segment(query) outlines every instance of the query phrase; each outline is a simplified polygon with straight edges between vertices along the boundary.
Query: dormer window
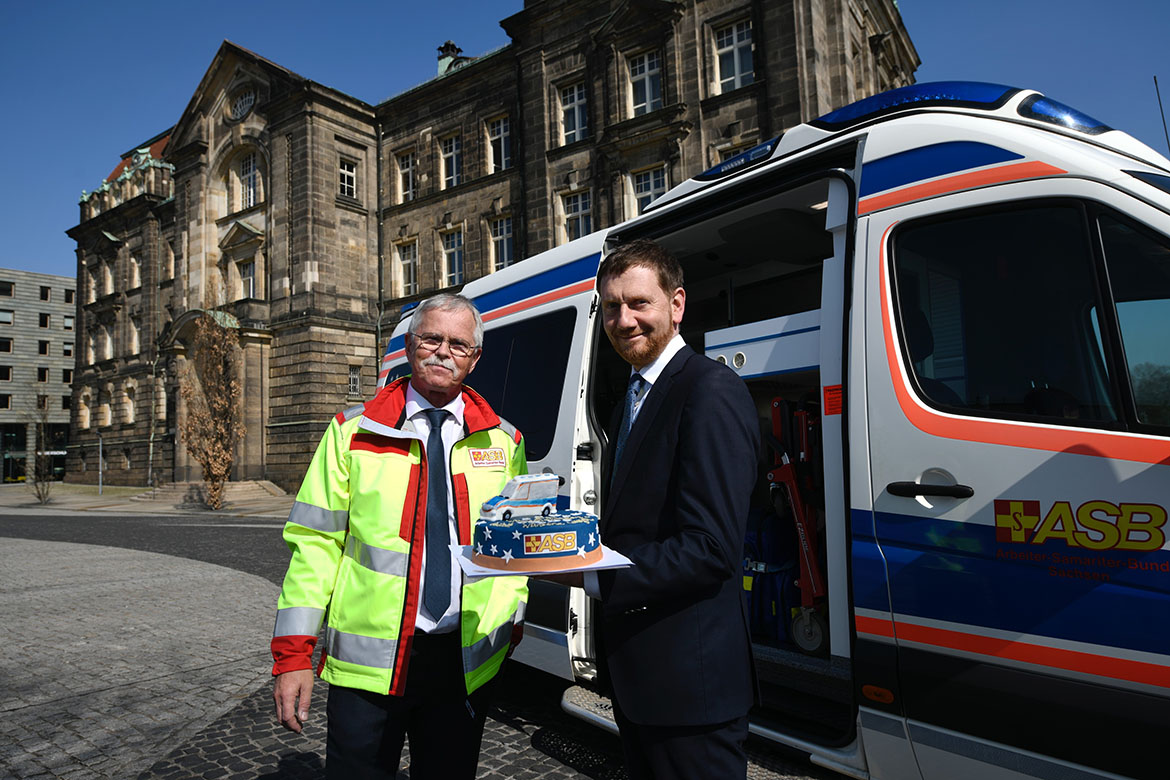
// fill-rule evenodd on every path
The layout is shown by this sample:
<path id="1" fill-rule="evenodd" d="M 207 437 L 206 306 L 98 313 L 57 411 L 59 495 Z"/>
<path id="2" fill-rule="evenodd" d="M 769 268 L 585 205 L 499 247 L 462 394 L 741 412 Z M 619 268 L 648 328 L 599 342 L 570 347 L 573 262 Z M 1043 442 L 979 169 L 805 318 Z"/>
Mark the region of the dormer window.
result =
<path id="1" fill-rule="evenodd" d="M 231 102 L 230 115 L 231 119 L 236 120 L 241 119 L 249 113 L 255 102 L 255 93 L 254 89 L 248 88 L 238 93 Z"/>

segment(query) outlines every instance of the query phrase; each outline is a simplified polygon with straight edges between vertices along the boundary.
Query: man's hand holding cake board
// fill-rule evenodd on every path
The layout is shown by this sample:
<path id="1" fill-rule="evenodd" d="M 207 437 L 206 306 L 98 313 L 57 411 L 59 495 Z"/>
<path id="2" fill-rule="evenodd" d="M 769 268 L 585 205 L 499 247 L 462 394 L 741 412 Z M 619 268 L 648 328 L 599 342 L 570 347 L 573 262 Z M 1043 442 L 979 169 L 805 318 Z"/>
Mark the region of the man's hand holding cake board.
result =
<path id="1" fill-rule="evenodd" d="M 560 512 L 554 511 L 559 478 L 553 474 L 534 474 L 513 477 L 500 495 L 484 503 L 473 533 L 472 545 L 460 549 L 460 564 L 468 576 L 482 576 L 554 574 L 620 567 L 632 565 L 628 558 L 601 545 L 597 516 L 586 512 L 568 510 Z M 566 578 L 565 584 L 577 584 L 577 578 Z"/>

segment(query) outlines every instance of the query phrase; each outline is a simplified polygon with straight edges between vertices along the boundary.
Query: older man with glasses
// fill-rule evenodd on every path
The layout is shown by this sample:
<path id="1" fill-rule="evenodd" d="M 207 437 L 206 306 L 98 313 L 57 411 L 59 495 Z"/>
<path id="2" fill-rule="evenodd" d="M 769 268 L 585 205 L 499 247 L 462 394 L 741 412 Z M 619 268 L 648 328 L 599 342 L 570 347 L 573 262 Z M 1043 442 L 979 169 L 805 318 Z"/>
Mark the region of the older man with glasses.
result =
<path id="1" fill-rule="evenodd" d="M 311 657 L 323 617 L 329 615 L 318 674 L 329 683 L 326 775 L 330 778 L 394 778 L 406 735 L 410 736 L 411 778 L 474 778 L 492 681 L 519 636 L 528 591 L 524 577 L 497 577 L 466 582 L 452 548 L 470 543 L 473 509 L 500 491 L 510 478 L 527 472 L 523 437 L 464 382 L 482 354 L 483 323 L 474 305 L 463 296 L 443 294 L 424 301 L 415 311 L 405 347 L 413 373 L 387 385 L 373 400 L 340 413 L 331 422 L 310 465 L 283 534 L 293 554 L 280 596 L 273 642 L 276 714 L 281 723 L 297 733 L 308 714 L 313 680 Z"/>

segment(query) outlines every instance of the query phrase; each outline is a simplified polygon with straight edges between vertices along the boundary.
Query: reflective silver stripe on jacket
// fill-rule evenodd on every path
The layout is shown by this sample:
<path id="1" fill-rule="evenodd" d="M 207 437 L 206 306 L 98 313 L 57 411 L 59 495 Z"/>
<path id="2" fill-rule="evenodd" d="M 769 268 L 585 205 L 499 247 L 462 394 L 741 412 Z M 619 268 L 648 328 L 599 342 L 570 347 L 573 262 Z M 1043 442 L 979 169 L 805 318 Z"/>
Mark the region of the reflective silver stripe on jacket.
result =
<path id="1" fill-rule="evenodd" d="M 383 574 L 405 577 L 407 573 L 408 559 L 408 554 L 363 543 L 350 534 L 346 541 L 345 555 L 351 558 L 359 565 L 370 570 Z"/>
<path id="2" fill-rule="evenodd" d="M 330 510 L 306 503 L 298 501 L 295 502 L 289 515 L 288 522 L 329 533 L 343 532 L 348 526 L 348 510 Z"/>
<path id="3" fill-rule="evenodd" d="M 515 441 L 518 430 L 515 426 L 505 419 L 500 416 L 499 421 L 498 428 Z"/>
<path id="4" fill-rule="evenodd" d="M 273 637 L 288 636 L 300 636 L 304 635 L 316 637 L 318 633 L 325 612 L 323 609 L 308 607 L 291 607 L 278 610 L 273 633 Z"/>
<path id="5" fill-rule="evenodd" d="M 464 661 L 465 671 L 469 673 L 482 666 L 493 656 L 507 646 L 511 639 L 513 627 L 516 622 L 519 611 L 519 608 L 507 621 L 495 629 L 491 633 L 464 649 Z"/>
<path id="6" fill-rule="evenodd" d="M 347 408 L 340 413 L 346 422 L 364 412 L 364 403 Z"/>
<path id="7" fill-rule="evenodd" d="M 342 632 L 330 627 L 326 631 L 326 645 L 328 653 L 332 658 L 343 662 L 383 669 L 393 668 L 398 640 L 382 639 Z"/>

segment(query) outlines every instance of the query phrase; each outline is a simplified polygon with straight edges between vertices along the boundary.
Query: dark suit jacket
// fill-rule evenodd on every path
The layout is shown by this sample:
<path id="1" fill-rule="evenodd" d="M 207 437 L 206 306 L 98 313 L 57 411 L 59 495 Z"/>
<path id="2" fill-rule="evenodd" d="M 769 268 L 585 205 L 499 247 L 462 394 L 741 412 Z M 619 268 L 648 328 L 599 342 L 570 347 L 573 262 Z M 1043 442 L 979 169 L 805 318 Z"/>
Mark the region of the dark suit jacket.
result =
<path id="1" fill-rule="evenodd" d="M 753 402 L 742 380 L 728 368 L 685 347 L 669 363 L 647 395 L 626 442 L 621 462 L 614 473 L 611 452 L 603 468 L 607 490 L 600 522 L 603 543 L 633 559 L 635 567 L 598 572 L 601 601 L 601 653 L 616 700 L 629 720 L 646 726 L 718 724 L 744 715 L 754 702 L 755 681 L 742 579 L 742 553 L 750 496 L 756 476 L 759 429 Z M 616 441 L 621 408 L 610 428 L 610 441 Z"/>

